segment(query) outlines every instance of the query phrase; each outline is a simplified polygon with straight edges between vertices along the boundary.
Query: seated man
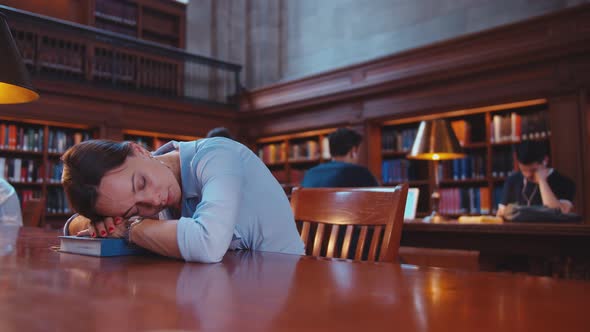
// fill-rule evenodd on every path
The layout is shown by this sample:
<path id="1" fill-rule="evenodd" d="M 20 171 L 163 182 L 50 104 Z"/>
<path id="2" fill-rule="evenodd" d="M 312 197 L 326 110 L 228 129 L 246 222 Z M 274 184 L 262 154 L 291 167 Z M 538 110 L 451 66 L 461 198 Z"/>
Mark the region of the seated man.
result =
<path id="1" fill-rule="evenodd" d="M 332 161 L 312 168 L 307 171 L 301 184 L 302 187 L 371 187 L 378 186 L 378 182 L 366 167 L 357 165 L 359 146 L 362 140 L 362 136 L 351 129 L 341 128 L 329 135 L 329 142 Z"/>
<path id="2" fill-rule="evenodd" d="M 503 216 L 507 204 L 515 204 L 528 206 L 535 205 L 542 205 L 552 208 L 558 208 L 564 213 L 568 213 L 572 211 L 573 207 L 572 203 L 575 191 L 575 185 L 573 181 L 562 175 L 552 168 L 547 168 L 548 157 L 545 143 L 536 141 L 524 141 L 516 146 L 516 154 L 518 165 L 520 171 L 508 177 L 505 183 L 502 197 L 497 214 L 499 216 Z"/>

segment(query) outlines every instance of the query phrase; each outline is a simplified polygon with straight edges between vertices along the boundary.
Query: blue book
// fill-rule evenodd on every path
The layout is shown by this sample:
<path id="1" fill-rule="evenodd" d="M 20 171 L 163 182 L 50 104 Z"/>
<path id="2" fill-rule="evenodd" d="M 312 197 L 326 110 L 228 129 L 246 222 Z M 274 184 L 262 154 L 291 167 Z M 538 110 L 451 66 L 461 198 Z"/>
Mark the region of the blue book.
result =
<path id="1" fill-rule="evenodd" d="M 104 257 L 118 256 L 135 255 L 140 255 L 146 253 L 146 250 L 133 244 L 128 243 L 125 239 L 115 238 L 95 238 L 71 236 L 60 236 L 61 243 L 60 248 L 61 252 Z"/>

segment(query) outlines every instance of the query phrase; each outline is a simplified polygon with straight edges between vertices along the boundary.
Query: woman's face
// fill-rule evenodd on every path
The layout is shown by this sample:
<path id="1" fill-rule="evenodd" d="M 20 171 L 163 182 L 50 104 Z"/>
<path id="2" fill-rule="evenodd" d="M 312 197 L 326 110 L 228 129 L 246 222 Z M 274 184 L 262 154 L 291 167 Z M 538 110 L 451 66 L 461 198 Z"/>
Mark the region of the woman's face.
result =
<path id="1" fill-rule="evenodd" d="M 138 216 L 149 217 L 155 215 L 165 208 L 179 206 L 181 198 L 181 187 L 170 168 L 150 156 L 146 150 L 136 147 L 132 156 L 128 156 L 126 160 L 121 166 L 106 173 L 103 177 L 98 188 L 98 197 L 96 205 L 96 212 L 104 216 L 128 218 L 132 216 Z"/>

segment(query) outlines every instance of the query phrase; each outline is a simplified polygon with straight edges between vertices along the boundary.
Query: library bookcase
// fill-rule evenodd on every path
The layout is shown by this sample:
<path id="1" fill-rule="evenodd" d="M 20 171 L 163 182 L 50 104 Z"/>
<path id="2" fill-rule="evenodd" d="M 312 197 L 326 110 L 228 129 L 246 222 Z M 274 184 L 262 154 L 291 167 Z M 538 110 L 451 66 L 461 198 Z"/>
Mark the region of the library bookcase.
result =
<path id="1" fill-rule="evenodd" d="M 547 99 L 537 99 L 525 101 L 436 114 L 432 116 L 404 118 L 380 122 L 380 141 L 373 141 L 368 144 L 379 145 L 381 170 L 374 171 L 384 186 L 394 186 L 403 182 L 420 189 L 417 216 L 427 216 L 431 210 L 430 195 L 434 187 L 434 171 L 438 172 L 441 180 L 441 192 L 440 213 L 447 216 L 495 214 L 500 200 L 505 179 L 517 169 L 513 148 L 514 144 L 526 140 L 546 141 L 550 158 L 551 130 L 549 125 Z M 433 163 L 421 160 L 410 160 L 405 156 L 410 152 L 420 121 L 433 118 L 444 118 L 451 123 L 466 156 L 462 159 L 442 161 L 437 170 L 433 169 Z"/>
<path id="2" fill-rule="evenodd" d="M 129 141 L 133 141 L 138 143 L 148 150 L 153 152 L 166 143 L 172 140 L 179 141 L 190 141 L 197 140 L 203 137 L 184 135 L 178 135 L 138 130 L 128 129 L 123 129 L 123 139 Z"/>
<path id="3" fill-rule="evenodd" d="M 41 121 L 31 121 L 12 118 L 0 118 L 0 175 L 14 186 L 20 200 L 22 210 L 27 209 L 27 201 L 40 198 L 45 200 L 45 208 L 41 216 L 44 223 L 49 225 L 55 222 L 61 224 L 72 212 L 69 207 L 63 190 L 61 186 L 61 176 L 63 165 L 60 159 L 61 155 L 71 146 L 82 141 L 93 138 L 96 134 L 96 129 L 84 125 Z"/>
<path id="4" fill-rule="evenodd" d="M 299 186 L 306 170 L 319 164 L 330 160 L 331 158 L 329 147 L 328 135 L 336 129 L 334 128 L 313 130 L 296 133 L 261 138 L 256 141 L 256 150 L 259 156 L 268 167 L 287 192 L 293 187 Z"/>

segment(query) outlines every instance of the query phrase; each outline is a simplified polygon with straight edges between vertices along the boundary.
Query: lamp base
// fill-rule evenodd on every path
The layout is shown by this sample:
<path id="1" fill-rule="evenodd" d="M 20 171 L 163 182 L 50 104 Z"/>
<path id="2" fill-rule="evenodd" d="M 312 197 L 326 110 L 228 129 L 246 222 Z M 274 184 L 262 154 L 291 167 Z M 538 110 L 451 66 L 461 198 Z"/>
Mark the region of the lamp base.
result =
<path id="1" fill-rule="evenodd" d="M 448 219 L 438 213 L 439 212 L 433 211 L 430 215 L 424 218 L 423 217 L 423 222 L 428 223 L 440 223 L 448 221 Z"/>

